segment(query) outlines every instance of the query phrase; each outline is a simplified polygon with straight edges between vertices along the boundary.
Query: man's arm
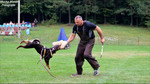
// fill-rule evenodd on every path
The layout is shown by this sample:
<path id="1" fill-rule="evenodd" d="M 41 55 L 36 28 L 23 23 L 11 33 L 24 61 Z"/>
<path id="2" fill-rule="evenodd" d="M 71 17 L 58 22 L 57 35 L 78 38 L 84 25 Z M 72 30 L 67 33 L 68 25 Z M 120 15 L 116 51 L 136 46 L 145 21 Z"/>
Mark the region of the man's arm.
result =
<path id="1" fill-rule="evenodd" d="M 68 39 L 67 42 L 68 43 L 74 40 L 76 34 L 72 33 Z"/>
<path id="2" fill-rule="evenodd" d="M 105 39 L 104 41 L 102 30 L 101 31 L 100 27 L 96 26 L 95 30 L 97 31 L 101 39 L 101 43 L 104 44 L 104 43 Z"/>

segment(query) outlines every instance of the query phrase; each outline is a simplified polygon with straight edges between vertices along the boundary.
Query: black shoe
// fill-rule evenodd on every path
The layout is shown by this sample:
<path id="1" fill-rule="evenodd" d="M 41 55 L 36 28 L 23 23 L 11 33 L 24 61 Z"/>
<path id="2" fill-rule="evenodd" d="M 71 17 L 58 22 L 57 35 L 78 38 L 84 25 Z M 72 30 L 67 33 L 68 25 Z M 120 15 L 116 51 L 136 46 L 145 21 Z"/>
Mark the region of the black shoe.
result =
<path id="1" fill-rule="evenodd" d="M 99 68 L 96 70 L 94 70 L 94 74 L 92 75 L 97 76 L 99 73 Z"/>

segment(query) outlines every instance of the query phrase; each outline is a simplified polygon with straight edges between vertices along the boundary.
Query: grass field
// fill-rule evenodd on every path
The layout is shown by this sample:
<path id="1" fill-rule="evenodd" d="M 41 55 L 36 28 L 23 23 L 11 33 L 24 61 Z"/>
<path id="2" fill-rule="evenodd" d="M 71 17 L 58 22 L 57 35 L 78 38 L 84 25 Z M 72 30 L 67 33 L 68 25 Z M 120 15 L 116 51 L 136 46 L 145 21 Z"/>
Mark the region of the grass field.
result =
<path id="1" fill-rule="evenodd" d="M 60 30 L 61 26 L 62 27 L 66 30 L 65 31 L 68 38 L 72 31 L 72 26 L 62 25 L 57 25 L 59 26 L 54 25 L 49 27 L 43 26 L 39 26 L 36 31 L 31 31 L 31 35 L 26 35 L 24 30 L 22 33 L 21 39 L 16 38 L 18 37 L 10 36 L 0 36 L 0 83 L 150 83 L 150 66 L 149 68 L 150 62 L 150 32 L 146 29 L 134 27 L 114 25 L 98 25 L 102 28 L 106 41 L 104 48 L 103 56 L 101 59 L 100 56 L 101 47 L 98 36 L 95 31 L 96 37 L 96 43 L 93 49 L 93 55 L 98 61 L 101 66 L 100 70 L 99 71 L 99 76 L 93 76 L 93 70 L 87 61 L 85 60 L 83 67 L 83 75 L 80 77 L 73 77 L 73 79 L 70 75 L 76 72 L 74 59 L 75 57 L 77 46 L 79 40 L 78 37 L 71 43 L 71 48 L 67 50 L 61 50 L 56 53 L 50 61 L 51 70 L 49 71 L 57 78 L 52 78 L 47 72 L 44 68 L 41 63 L 37 64 L 38 60 L 40 59 L 40 55 L 33 49 L 25 49 L 21 48 L 17 51 L 16 48 L 19 44 L 19 42 L 23 39 L 29 39 L 38 38 L 41 40 L 42 44 L 48 47 L 52 46 L 52 42 L 57 40 Z"/>

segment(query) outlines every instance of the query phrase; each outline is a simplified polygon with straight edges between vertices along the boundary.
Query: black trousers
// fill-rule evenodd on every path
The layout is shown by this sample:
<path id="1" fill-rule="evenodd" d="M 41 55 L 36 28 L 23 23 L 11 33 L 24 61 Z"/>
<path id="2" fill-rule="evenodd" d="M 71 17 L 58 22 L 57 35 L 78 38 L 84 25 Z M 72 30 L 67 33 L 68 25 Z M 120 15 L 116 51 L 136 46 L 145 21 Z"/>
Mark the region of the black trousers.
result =
<path id="1" fill-rule="evenodd" d="M 76 54 L 75 60 L 76 66 L 77 74 L 82 74 L 83 68 L 82 70 L 82 66 L 85 58 L 87 60 L 94 70 L 98 69 L 100 66 L 95 58 L 96 57 L 92 57 L 92 49 L 94 45 L 95 41 L 95 39 L 91 39 L 88 41 L 83 41 L 79 40 L 81 41 L 79 42 Z"/>

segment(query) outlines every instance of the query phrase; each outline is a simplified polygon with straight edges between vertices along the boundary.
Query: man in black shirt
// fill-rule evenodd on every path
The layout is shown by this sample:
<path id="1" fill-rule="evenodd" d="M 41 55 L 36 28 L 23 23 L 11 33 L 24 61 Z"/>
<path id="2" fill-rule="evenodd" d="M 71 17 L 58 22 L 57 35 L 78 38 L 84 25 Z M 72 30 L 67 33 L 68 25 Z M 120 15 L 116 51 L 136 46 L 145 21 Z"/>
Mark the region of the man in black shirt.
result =
<path id="1" fill-rule="evenodd" d="M 81 15 L 80 17 L 79 15 L 75 17 L 75 25 L 74 25 L 72 33 L 67 41 L 67 43 L 68 43 L 74 40 L 76 33 L 78 34 L 80 38 L 80 43 L 79 41 L 78 48 L 76 54 L 75 60 L 77 73 L 75 74 L 78 75 L 82 75 L 82 70 L 83 72 L 82 66 L 85 58 L 87 60 L 94 70 L 94 75 L 98 75 L 99 68 L 100 66 L 97 61 L 93 56 L 92 58 L 92 49 L 94 45 L 95 40 L 95 36 L 93 31 L 96 30 L 98 33 L 101 39 L 101 43 L 104 44 L 104 40 L 105 41 L 103 37 L 102 31 L 99 27 L 92 23 L 88 21 L 83 21 Z"/>

